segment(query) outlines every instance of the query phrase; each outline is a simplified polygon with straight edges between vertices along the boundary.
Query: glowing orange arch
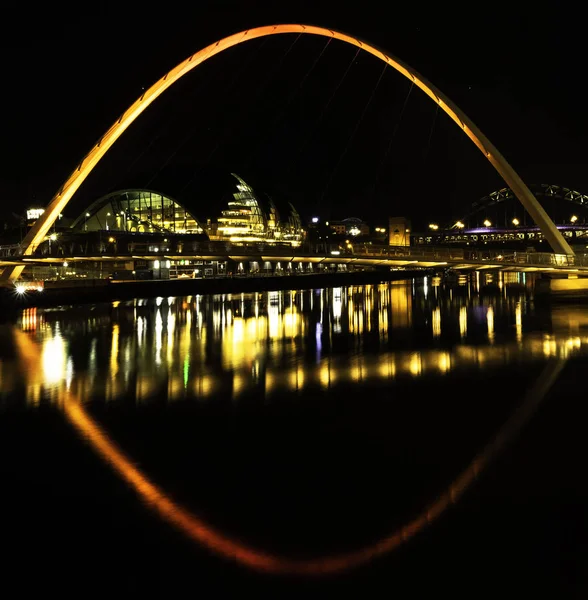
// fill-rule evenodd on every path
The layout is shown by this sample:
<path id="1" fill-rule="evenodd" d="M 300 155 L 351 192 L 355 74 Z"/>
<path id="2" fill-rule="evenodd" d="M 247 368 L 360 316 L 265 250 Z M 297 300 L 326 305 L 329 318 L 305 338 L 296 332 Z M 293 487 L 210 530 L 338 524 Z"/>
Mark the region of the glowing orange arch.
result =
<path id="1" fill-rule="evenodd" d="M 297 24 L 284 24 L 259 27 L 231 35 L 208 46 L 183 61 L 154 84 L 126 110 L 83 159 L 50 202 L 45 212 L 36 222 L 22 242 L 22 255 L 30 255 L 44 239 L 50 228 L 83 182 L 110 148 L 124 132 L 153 101 L 182 77 L 207 60 L 227 49 L 249 40 L 279 34 L 293 33 L 317 35 L 337 39 L 362 49 L 385 62 L 410 80 L 427 94 L 467 135 L 495 168 L 536 223 L 555 252 L 563 254 L 575 254 L 530 190 L 504 158 L 468 117 L 450 100 L 416 71 L 398 59 L 354 37 L 326 28 Z M 2 280 L 17 280 L 24 266 L 4 268 Z"/>
<path id="2" fill-rule="evenodd" d="M 256 570 L 276 574 L 323 575 L 338 573 L 360 566 L 397 548 L 438 519 L 450 506 L 454 504 L 472 484 L 485 467 L 495 458 L 521 429 L 556 382 L 566 362 L 566 358 L 557 358 L 547 363 L 533 386 L 528 390 L 522 403 L 501 428 L 498 433 L 442 493 L 418 515 L 396 531 L 372 544 L 347 553 L 300 560 L 295 560 L 258 549 L 223 532 L 170 498 L 162 488 L 148 478 L 136 464 L 109 437 L 86 410 L 80 397 L 64 387 L 60 390 L 61 407 L 69 421 L 85 440 L 89 442 L 97 453 L 131 486 L 150 508 L 154 509 L 164 520 L 176 527 L 193 540 L 219 555 Z M 42 384 L 42 376 L 38 367 L 41 356 L 39 348 L 26 333 L 13 328 L 14 338 L 20 359 L 26 366 L 26 373 L 32 376 L 38 386 Z"/>

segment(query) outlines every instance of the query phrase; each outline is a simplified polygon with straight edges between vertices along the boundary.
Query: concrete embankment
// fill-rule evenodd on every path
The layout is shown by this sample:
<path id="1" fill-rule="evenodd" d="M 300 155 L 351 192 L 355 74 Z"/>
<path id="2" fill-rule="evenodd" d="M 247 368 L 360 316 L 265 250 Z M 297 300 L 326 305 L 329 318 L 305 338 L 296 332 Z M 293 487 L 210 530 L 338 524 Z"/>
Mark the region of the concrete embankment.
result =
<path id="1" fill-rule="evenodd" d="M 65 305 L 144 298 L 209 294 L 245 293 L 269 291 L 314 289 L 328 287 L 371 284 L 382 282 L 404 280 L 424 276 L 431 273 L 426 270 L 408 270 L 404 271 L 364 271 L 328 274 L 290 275 L 267 277 L 229 277 L 225 278 L 131 281 L 91 280 L 79 281 L 69 285 L 67 281 L 48 283 L 43 291 L 31 290 L 20 294 L 13 288 L 4 288 L 0 290 L 0 308 L 4 310 Z"/>

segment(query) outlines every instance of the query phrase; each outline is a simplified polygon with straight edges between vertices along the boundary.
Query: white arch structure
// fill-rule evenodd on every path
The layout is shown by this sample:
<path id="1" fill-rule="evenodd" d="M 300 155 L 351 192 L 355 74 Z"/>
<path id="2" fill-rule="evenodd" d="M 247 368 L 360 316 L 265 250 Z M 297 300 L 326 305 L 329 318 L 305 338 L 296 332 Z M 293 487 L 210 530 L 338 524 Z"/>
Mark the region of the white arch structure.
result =
<path id="1" fill-rule="evenodd" d="M 383 61 L 410 80 L 422 90 L 460 127 L 498 172 L 533 219 L 556 253 L 574 255 L 573 251 L 527 186 L 496 148 L 466 115 L 448 98 L 410 66 L 396 58 L 361 40 L 327 28 L 298 24 L 283 24 L 258 27 L 228 36 L 202 49 L 184 60 L 155 83 L 123 113 L 82 160 L 49 203 L 44 213 L 35 223 L 22 242 L 22 255 L 31 255 L 39 244 L 44 240 L 52 225 L 81 185 L 105 154 L 135 120 L 164 92 L 185 75 L 210 58 L 230 48 L 246 41 L 272 35 L 292 33 L 316 35 L 339 40 L 362 49 Z M 4 282 L 17 280 L 25 266 L 11 266 L 4 269 L 1 278 Z"/>

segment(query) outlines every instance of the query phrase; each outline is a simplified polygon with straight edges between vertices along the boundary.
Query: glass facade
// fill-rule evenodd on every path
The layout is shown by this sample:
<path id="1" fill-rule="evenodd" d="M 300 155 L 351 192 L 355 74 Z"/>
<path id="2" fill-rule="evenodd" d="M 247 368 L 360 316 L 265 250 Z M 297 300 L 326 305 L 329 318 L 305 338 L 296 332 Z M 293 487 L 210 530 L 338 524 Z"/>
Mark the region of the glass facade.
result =
<path id="1" fill-rule="evenodd" d="M 237 178 L 237 191 L 233 195 L 233 200 L 228 202 L 228 208 L 222 211 L 222 216 L 218 218 L 217 232 L 219 237 L 227 238 L 233 241 L 263 241 L 267 238 L 266 220 L 257 198 L 253 189 L 237 175 L 233 173 L 233 177 Z"/>
<path id="2" fill-rule="evenodd" d="M 149 233 L 164 232 L 184 234 L 202 234 L 203 230 L 196 218 L 187 210 L 177 202 L 159 193 L 145 190 L 130 190 L 116 192 L 99 200 L 90 207 L 73 223 L 72 228 L 78 231 L 119 231 L 134 233 Z"/>
<path id="3" fill-rule="evenodd" d="M 233 177 L 237 180 L 237 191 L 232 195 L 233 199 L 228 202 L 228 206 L 218 219 L 218 225 L 215 238 L 224 239 L 234 242 L 263 242 L 288 244 L 296 247 L 301 244 L 304 233 L 299 215 L 292 204 L 288 203 L 289 215 L 287 220 L 281 220 L 280 216 L 272 199 L 267 196 L 267 213 L 263 210 L 261 204 L 252 187 L 237 175 L 233 173 Z"/>

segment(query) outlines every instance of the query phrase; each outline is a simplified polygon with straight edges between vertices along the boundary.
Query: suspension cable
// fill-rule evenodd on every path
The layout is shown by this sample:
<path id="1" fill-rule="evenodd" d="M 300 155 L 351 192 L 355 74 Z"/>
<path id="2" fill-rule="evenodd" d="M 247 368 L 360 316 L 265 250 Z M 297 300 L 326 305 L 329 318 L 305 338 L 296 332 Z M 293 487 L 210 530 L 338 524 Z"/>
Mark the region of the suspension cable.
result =
<path id="1" fill-rule="evenodd" d="M 431 145 L 432 139 L 437 118 L 439 110 L 439 106 L 440 105 L 436 104 L 436 109 L 434 114 L 432 123 L 427 142 L 423 156 L 423 167 L 424 169 L 427 159 L 428 155 Z"/>
<path id="2" fill-rule="evenodd" d="M 309 133 L 300 147 L 294 160 L 291 162 L 287 172 L 289 174 L 299 159 L 302 153 L 314 136 L 327 111 L 334 99 L 337 93 L 342 85 L 362 48 L 358 48 L 330 96 L 313 125 Z"/>
<path id="3" fill-rule="evenodd" d="M 339 159 L 331 173 L 318 204 L 317 209 L 319 208 L 343 160 L 347 153 L 356 134 L 371 103 L 379 86 L 385 72 L 388 66 L 387 62 L 383 68 L 367 102 L 350 136 L 344 149 L 339 158 Z"/>
<path id="4" fill-rule="evenodd" d="M 148 144 L 143 147 L 124 172 L 118 179 L 116 184 L 110 190 L 114 190 L 118 188 L 120 184 L 128 175 L 131 171 L 147 154 L 155 144 L 163 135 L 163 129 L 160 127 L 159 131 L 154 134 Z M 204 78 L 189 94 L 188 101 L 191 101 L 203 93 L 210 84 L 210 78 Z M 168 128 L 176 124 L 181 117 L 181 113 L 179 111 L 174 113 L 172 119 L 167 120 Z M 263 38 L 263 42 L 257 51 L 260 49 L 267 40 L 267 38 Z"/>
<path id="5" fill-rule="evenodd" d="M 194 174 L 180 190 L 178 194 L 182 194 L 185 190 L 189 188 L 210 161 L 221 145 L 233 132 L 235 127 L 235 122 L 242 122 L 242 118 L 245 112 L 246 106 L 245 104 L 239 113 L 238 117 L 234 119 L 232 123 L 228 123 L 224 129 L 222 134 L 218 137 L 217 142 Z M 273 78 L 302 35 L 298 34 L 292 43 L 288 47 L 286 51 L 282 56 L 280 60 L 274 68 L 270 70 L 257 92 L 253 104 L 255 104 L 257 100 Z"/>
<path id="6" fill-rule="evenodd" d="M 372 192 L 372 200 L 376 194 L 381 173 L 388 156 L 392 147 L 392 145 L 398 131 L 412 91 L 414 87 L 414 83 L 412 80 L 397 120 L 394 127 L 385 152 L 379 163 L 374 181 Z"/>
<path id="7" fill-rule="evenodd" d="M 150 178 L 144 187 L 148 188 L 149 186 L 173 159 L 177 154 L 193 137 L 203 124 L 197 119 L 195 124 L 183 138 L 156 172 Z M 236 71 L 226 87 L 223 95 L 229 96 L 242 77 L 245 70 L 258 55 L 268 38 L 264 38 L 263 42 L 247 57 Z"/>
<path id="8" fill-rule="evenodd" d="M 259 153 L 259 150 L 275 130 L 278 123 L 282 120 L 287 109 L 298 93 L 302 90 L 307 79 L 320 61 L 333 39 L 334 38 L 328 38 L 321 51 L 315 59 L 301 80 L 299 84 L 290 94 L 286 102 L 273 121 L 261 143 L 257 145 L 258 151 L 251 153 L 245 167 L 247 169 Z"/>

